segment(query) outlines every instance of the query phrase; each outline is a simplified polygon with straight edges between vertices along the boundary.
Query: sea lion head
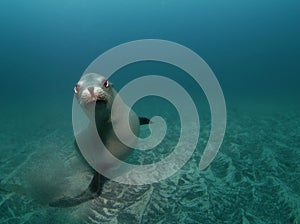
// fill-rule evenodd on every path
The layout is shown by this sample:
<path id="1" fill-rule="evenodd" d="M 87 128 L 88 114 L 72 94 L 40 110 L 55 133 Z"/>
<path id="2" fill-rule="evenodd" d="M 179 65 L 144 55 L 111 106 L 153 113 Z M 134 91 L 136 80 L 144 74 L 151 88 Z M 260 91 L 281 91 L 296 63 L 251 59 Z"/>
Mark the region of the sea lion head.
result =
<path id="1" fill-rule="evenodd" d="M 96 114 L 102 114 L 102 118 L 105 112 L 109 114 L 114 98 L 114 91 L 112 87 L 112 83 L 111 83 L 104 77 L 98 74 L 94 73 L 87 73 L 89 74 L 84 74 L 75 86 L 74 91 L 79 104 L 84 110 L 88 115 L 92 115 L 91 111 L 96 109 Z"/>

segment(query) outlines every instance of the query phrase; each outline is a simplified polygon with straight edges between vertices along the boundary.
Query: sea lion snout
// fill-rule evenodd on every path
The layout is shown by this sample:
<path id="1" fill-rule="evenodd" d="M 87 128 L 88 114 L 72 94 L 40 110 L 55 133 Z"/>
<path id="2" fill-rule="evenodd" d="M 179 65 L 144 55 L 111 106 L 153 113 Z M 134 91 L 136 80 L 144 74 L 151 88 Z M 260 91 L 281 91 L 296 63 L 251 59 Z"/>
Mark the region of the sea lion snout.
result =
<path id="1" fill-rule="evenodd" d="M 80 97 L 79 96 L 80 101 L 84 104 L 88 104 L 98 102 L 107 102 L 107 95 L 105 91 L 100 87 L 90 86 L 83 90 Z"/>
<path id="2" fill-rule="evenodd" d="M 91 86 L 87 88 L 91 95 L 94 95 L 94 88 L 95 87 Z"/>

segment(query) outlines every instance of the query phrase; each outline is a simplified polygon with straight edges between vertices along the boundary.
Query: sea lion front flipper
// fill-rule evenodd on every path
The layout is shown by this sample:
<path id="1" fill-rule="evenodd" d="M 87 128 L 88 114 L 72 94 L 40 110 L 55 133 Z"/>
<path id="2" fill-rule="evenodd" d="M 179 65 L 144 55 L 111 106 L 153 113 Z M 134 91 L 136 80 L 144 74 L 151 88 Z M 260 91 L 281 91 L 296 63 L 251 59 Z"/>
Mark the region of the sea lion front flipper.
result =
<path id="1" fill-rule="evenodd" d="M 151 123 L 150 119 L 149 119 L 145 117 L 139 117 L 139 121 L 140 125 L 143 125 Z"/>
<path id="2" fill-rule="evenodd" d="M 89 190 L 91 193 L 99 195 L 101 194 L 104 184 L 104 183 L 109 179 L 104 176 L 96 172 L 95 172 L 92 180 L 88 187 L 89 188 L 85 191 Z"/>
<path id="3" fill-rule="evenodd" d="M 98 173 L 95 172 L 95 173 L 91 182 L 86 190 L 77 196 L 76 196 L 72 198 L 68 197 L 64 197 L 57 200 L 57 201 L 51 202 L 48 204 L 52 207 L 72 207 L 80 204 L 89 200 L 93 199 L 97 197 L 101 194 L 103 187 L 104 184 L 107 179 L 107 178 Z"/>

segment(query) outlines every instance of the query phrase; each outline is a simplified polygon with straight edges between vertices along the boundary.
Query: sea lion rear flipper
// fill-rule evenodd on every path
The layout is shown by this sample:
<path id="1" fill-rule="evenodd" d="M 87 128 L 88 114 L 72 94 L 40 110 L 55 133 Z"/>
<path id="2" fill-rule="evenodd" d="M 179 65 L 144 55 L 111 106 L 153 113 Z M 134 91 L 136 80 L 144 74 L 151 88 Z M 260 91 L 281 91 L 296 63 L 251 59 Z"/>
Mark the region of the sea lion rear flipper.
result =
<path id="1" fill-rule="evenodd" d="M 101 194 L 103 187 L 104 184 L 107 179 L 107 178 L 98 173 L 95 172 L 95 173 L 91 182 L 86 190 L 80 194 L 72 198 L 68 197 L 64 197 L 57 200 L 58 201 L 51 202 L 48 204 L 52 207 L 70 207 L 78 205 L 89 200 L 93 199 L 97 197 Z"/>
<path id="2" fill-rule="evenodd" d="M 143 117 L 139 117 L 139 121 L 140 125 L 149 124 L 150 123 L 150 119 Z"/>

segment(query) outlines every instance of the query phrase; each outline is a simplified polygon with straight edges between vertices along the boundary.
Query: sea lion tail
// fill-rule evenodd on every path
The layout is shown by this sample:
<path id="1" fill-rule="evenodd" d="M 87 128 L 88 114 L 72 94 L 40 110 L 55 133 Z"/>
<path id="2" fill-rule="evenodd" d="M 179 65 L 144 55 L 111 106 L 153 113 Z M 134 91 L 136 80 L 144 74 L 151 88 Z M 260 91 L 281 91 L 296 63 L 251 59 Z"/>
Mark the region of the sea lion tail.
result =
<path id="1" fill-rule="evenodd" d="M 143 125 L 151 123 L 150 119 L 143 117 L 139 117 L 139 121 L 140 125 Z"/>

